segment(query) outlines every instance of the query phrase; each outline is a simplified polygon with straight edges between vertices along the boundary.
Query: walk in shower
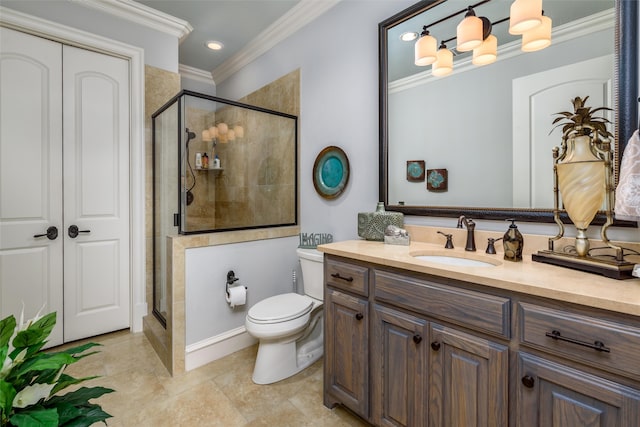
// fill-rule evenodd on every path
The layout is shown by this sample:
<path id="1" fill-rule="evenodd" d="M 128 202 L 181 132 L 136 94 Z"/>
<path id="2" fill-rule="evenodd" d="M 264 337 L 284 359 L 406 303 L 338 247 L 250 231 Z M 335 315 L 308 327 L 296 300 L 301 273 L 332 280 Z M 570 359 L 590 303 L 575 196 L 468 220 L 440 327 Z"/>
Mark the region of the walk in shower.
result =
<path id="1" fill-rule="evenodd" d="M 153 314 L 166 326 L 167 235 L 190 234 L 297 225 L 297 117 L 292 115 L 185 90 L 179 93 L 152 115 L 153 135 Z"/>

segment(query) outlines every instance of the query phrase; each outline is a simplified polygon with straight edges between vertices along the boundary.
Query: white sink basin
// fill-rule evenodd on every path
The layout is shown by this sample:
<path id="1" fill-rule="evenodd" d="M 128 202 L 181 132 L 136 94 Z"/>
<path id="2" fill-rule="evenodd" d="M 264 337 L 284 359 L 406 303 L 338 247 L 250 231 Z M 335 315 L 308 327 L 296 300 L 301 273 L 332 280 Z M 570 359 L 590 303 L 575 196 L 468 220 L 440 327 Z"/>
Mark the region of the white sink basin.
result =
<path id="1" fill-rule="evenodd" d="M 415 254 L 417 255 L 412 255 L 415 259 L 434 263 L 454 266 L 471 267 L 493 267 L 501 264 L 498 260 L 482 260 L 458 256 L 431 254 L 426 255 L 424 254 Z"/>

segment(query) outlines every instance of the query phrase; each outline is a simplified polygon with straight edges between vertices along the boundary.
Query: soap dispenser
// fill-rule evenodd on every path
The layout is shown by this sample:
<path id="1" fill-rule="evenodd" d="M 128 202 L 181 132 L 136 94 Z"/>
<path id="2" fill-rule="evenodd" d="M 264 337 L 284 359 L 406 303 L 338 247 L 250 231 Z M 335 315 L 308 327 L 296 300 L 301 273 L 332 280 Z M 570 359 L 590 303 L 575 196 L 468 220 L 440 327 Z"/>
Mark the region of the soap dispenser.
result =
<path id="1" fill-rule="evenodd" d="M 504 259 L 511 261 L 522 261 L 523 241 L 523 236 L 519 231 L 515 223 L 515 219 L 509 219 L 506 221 L 511 221 L 512 223 L 503 237 L 504 255 Z"/>

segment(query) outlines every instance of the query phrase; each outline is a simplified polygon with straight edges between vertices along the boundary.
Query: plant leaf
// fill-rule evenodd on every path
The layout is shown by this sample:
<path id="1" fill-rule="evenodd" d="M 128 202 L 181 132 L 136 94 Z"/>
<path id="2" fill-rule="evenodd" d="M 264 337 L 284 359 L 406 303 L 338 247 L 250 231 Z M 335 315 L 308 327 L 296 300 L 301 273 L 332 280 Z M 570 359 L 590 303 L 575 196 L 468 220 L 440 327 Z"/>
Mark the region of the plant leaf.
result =
<path id="1" fill-rule="evenodd" d="M 92 388 L 82 387 L 77 390 L 61 396 L 54 396 L 45 402 L 44 405 L 48 407 L 55 406 L 61 403 L 67 403 L 76 406 L 84 404 L 90 400 L 115 391 L 112 389 L 101 387 L 90 387 Z"/>
<path id="2" fill-rule="evenodd" d="M 59 424 L 62 425 L 82 415 L 82 411 L 78 408 L 77 408 L 70 404 L 60 403 L 56 408 L 59 418 Z"/>
<path id="3" fill-rule="evenodd" d="M 62 423 L 59 425 L 66 427 L 87 427 L 97 422 L 102 422 L 106 425 L 105 420 L 113 416 L 103 411 L 99 405 L 93 404 L 88 404 L 78 408 L 80 412 L 79 416 L 63 424 Z"/>
<path id="4" fill-rule="evenodd" d="M 35 407 L 33 409 L 22 411 L 13 415 L 10 419 L 10 422 L 14 425 L 22 427 L 58 427 L 58 412 L 54 409 L 44 409 L 41 407 Z"/>
<path id="5" fill-rule="evenodd" d="M 10 316 L 4 319 L 0 320 L 0 347 L 8 346 L 9 341 L 15 330 L 17 324 L 14 316 L 10 314 Z"/>
<path id="6" fill-rule="evenodd" d="M 90 342 L 85 344 L 75 347 L 63 350 L 59 352 L 53 353 L 51 354 L 56 354 L 61 353 L 73 355 L 73 356 L 78 358 L 80 357 L 84 357 L 93 354 L 97 353 L 99 352 L 94 352 L 84 355 L 80 356 L 80 354 L 87 350 L 87 349 L 98 346 L 102 346 L 102 344 L 101 344 Z"/>
<path id="7" fill-rule="evenodd" d="M 48 337 L 56 323 L 56 312 L 51 312 L 32 324 L 26 329 L 19 332 L 13 340 L 13 344 L 15 348 L 25 348 L 34 345 L 41 344 Z"/>
<path id="8" fill-rule="evenodd" d="M 70 355 L 62 353 L 52 354 L 41 353 L 30 359 L 28 359 L 14 369 L 11 373 L 11 377 L 19 377 L 32 371 L 42 371 L 50 369 L 59 370 L 63 365 L 67 365 L 75 362 L 75 359 Z"/>
<path id="9" fill-rule="evenodd" d="M 11 413 L 13 401 L 16 394 L 16 391 L 12 384 L 4 381 L 0 379 L 0 412 L 6 414 Z"/>

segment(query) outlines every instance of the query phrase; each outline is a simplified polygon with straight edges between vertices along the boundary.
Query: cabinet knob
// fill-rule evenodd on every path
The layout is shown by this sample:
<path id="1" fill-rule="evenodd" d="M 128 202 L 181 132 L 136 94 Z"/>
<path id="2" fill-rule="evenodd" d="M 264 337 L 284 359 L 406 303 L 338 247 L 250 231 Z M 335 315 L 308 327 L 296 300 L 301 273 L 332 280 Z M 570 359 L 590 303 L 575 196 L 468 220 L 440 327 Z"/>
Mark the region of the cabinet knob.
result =
<path id="1" fill-rule="evenodd" d="M 441 346 L 440 342 L 436 341 L 435 341 L 431 343 L 431 348 L 435 351 L 439 351 L 441 347 Z"/>
<path id="2" fill-rule="evenodd" d="M 522 381 L 521 379 L 523 385 L 528 388 L 532 388 L 534 387 L 535 381 L 533 377 L 529 375 L 526 375 L 522 377 Z"/>
<path id="3" fill-rule="evenodd" d="M 359 313 L 356 313 L 355 318 L 358 320 L 362 320 L 364 316 L 361 312 L 357 312 Z"/>
<path id="4" fill-rule="evenodd" d="M 422 336 L 420 334 L 416 334 L 413 336 L 413 340 L 415 344 L 419 344 L 422 340 Z"/>

